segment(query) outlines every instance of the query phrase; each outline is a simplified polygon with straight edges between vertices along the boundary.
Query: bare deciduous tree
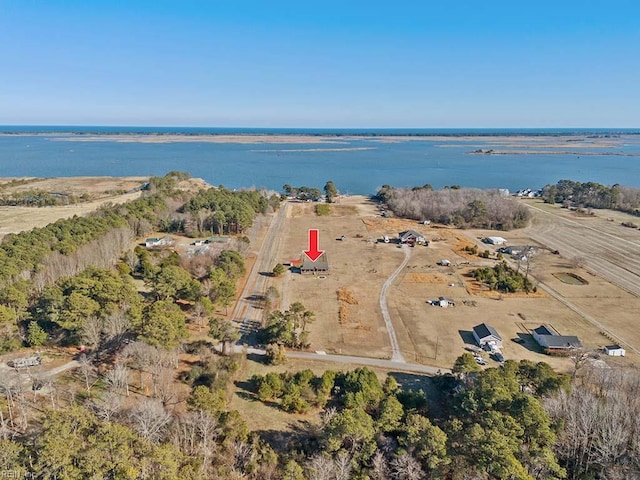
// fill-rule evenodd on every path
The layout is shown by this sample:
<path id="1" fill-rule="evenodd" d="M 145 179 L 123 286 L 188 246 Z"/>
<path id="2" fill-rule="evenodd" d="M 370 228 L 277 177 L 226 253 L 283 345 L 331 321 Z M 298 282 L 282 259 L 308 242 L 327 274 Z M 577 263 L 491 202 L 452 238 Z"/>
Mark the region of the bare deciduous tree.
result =
<path id="1" fill-rule="evenodd" d="M 352 457 L 345 452 L 341 452 L 336 455 L 334 460 L 335 480 L 349 480 L 351 477 L 351 473 L 353 468 L 352 461 Z"/>
<path id="2" fill-rule="evenodd" d="M 167 412 L 159 401 L 151 399 L 146 399 L 138 404 L 129 411 L 129 418 L 135 431 L 142 437 L 152 442 L 157 443 L 162 439 L 166 428 L 171 420 L 171 415 Z"/>
<path id="3" fill-rule="evenodd" d="M 414 457 L 407 453 L 401 453 L 392 460 L 390 464 L 394 479 L 399 480 L 420 480 L 425 478 L 425 474 L 420 465 L 420 464 Z"/>
<path id="4" fill-rule="evenodd" d="M 120 363 L 116 363 L 113 368 L 105 375 L 105 380 L 108 386 L 112 388 L 116 391 L 123 392 L 128 396 L 129 394 L 129 369 L 124 365 Z"/>
<path id="5" fill-rule="evenodd" d="M 81 341 L 91 350 L 99 349 L 102 342 L 103 326 L 103 321 L 95 316 L 89 316 L 86 320 L 81 329 Z"/>
<path id="6" fill-rule="evenodd" d="M 95 412 L 98 417 L 107 422 L 119 415 L 122 410 L 123 399 L 121 395 L 112 391 L 107 391 L 106 393 L 96 400 L 93 401 L 90 408 Z"/>
<path id="7" fill-rule="evenodd" d="M 97 378 L 96 372 L 96 368 L 90 360 L 85 354 L 82 354 L 78 360 L 79 364 L 79 370 L 85 381 L 85 386 L 88 394 L 90 390 L 93 385 L 93 381 Z"/>
<path id="8" fill-rule="evenodd" d="M 319 454 L 310 459 L 307 464 L 307 476 L 309 480 L 333 480 L 335 477 L 335 466 L 333 461 L 330 457 Z"/>
<path id="9" fill-rule="evenodd" d="M 382 452 L 377 451 L 372 458 L 372 469 L 371 474 L 372 480 L 390 480 L 390 471 L 387 460 Z"/>

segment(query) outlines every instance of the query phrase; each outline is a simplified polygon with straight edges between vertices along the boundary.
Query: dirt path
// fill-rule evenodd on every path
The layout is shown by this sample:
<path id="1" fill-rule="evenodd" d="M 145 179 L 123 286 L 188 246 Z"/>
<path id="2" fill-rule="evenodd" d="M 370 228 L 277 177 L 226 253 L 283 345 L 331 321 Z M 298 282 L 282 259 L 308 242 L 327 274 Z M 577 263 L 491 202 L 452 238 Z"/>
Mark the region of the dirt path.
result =
<path id="1" fill-rule="evenodd" d="M 559 250 L 564 258 L 570 260 L 579 258 L 586 268 L 636 296 L 640 296 L 640 237 L 633 236 L 628 239 L 622 237 L 636 232 L 601 218 L 588 217 L 583 220 L 566 218 L 563 214 L 549 212 L 533 205 L 527 205 L 533 211 L 534 217 L 530 231 L 531 238 L 539 242 L 552 250 Z"/>
<path id="2" fill-rule="evenodd" d="M 552 288 L 539 281 L 538 285 L 557 300 L 566 306 L 603 332 L 607 332 L 608 336 L 616 340 L 618 344 L 626 346 L 630 350 L 634 351 L 635 353 L 640 354 L 640 350 L 631 344 L 626 340 L 590 315 L 580 309 L 566 299 Z"/>
<path id="3" fill-rule="evenodd" d="M 401 352 L 394 327 L 388 309 L 386 297 L 388 289 L 400 273 L 406 266 L 409 261 L 411 254 L 410 249 L 406 246 L 402 246 L 405 256 L 404 260 L 388 279 L 384 283 L 380 293 L 380 307 L 388 333 L 392 350 L 391 362 L 405 363 L 406 362 Z"/>

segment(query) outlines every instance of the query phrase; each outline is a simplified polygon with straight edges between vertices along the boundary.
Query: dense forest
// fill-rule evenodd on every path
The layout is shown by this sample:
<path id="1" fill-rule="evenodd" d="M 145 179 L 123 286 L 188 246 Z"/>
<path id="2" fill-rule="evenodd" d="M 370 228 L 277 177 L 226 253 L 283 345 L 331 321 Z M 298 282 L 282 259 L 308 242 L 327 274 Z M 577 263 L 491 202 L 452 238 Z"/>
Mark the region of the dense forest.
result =
<path id="1" fill-rule="evenodd" d="M 220 358 L 203 344 L 187 343 L 184 347 L 200 356 L 177 385 L 174 380 L 177 351 L 138 341 L 126 345 L 107 369 L 97 371 L 92 361 L 85 359 L 75 378 L 85 386 L 83 395 L 70 395 L 61 385 L 49 384 L 50 394 L 39 402 L 4 375 L 0 381 L 0 471 L 29 472 L 34 478 L 201 479 L 309 480 L 544 479 L 638 478 L 640 466 L 640 403 L 637 396 L 640 380 L 636 372 L 580 366 L 572 382 L 568 375 L 559 375 L 544 363 L 506 361 L 504 366 L 481 371 L 475 362 L 457 361 L 453 373 L 428 379 L 410 374 L 379 375 L 366 368 L 344 371 L 326 371 L 319 375 L 309 370 L 255 375 L 247 382 L 237 380 L 247 361 L 241 354 Z M 234 382 L 242 387 L 241 394 L 292 415 L 311 414 L 308 421 L 294 430 L 250 432 L 240 414 L 228 408 L 229 392 Z"/>
<path id="2" fill-rule="evenodd" d="M 542 191 L 542 198 L 548 203 L 561 203 L 569 206 L 573 206 L 585 208 L 602 208 L 615 209 L 636 215 L 640 215 L 640 189 L 630 187 L 626 187 L 616 184 L 612 186 L 607 186 L 593 182 L 588 182 L 584 183 L 568 180 L 560 180 L 557 184 L 545 186 Z"/>
<path id="3" fill-rule="evenodd" d="M 163 177 L 151 177 L 148 188 L 139 199 L 119 205 L 107 204 L 88 216 L 63 219 L 44 227 L 5 236 L 0 244 L 0 312 L 0 353 L 16 349 L 22 344 L 40 346 L 48 336 L 64 343 L 78 343 L 82 338 L 83 323 L 93 318 L 105 320 L 113 316 L 122 316 L 135 328 L 134 333 L 144 335 L 144 319 L 153 315 L 153 307 L 141 308 L 138 294 L 129 296 L 131 275 L 144 280 L 156 295 L 158 301 L 174 301 L 180 299 L 197 304 L 201 308 L 202 301 L 227 308 L 235 295 L 235 283 L 244 266 L 242 258 L 230 249 L 226 252 L 215 251 L 196 259 L 180 258 L 167 252 L 148 252 L 143 249 L 131 250 L 134 240 L 153 231 L 172 231 L 199 230 L 198 220 L 201 209 L 193 206 L 206 204 L 211 215 L 225 214 L 225 225 L 236 225 L 235 230 L 240 231 L 249 226 L 258 213 L 265 211 L 271 205 L 262 191 L 232 192 L 222 188 L 192 193 L 176 188 L 180 181 L 188 179 L 188 173 L 171 172 Z M 98 282 L 111 287 L 110 295 L 115 299 L 119 297 L 119 307 L 105 307 L 103 300 L 90 285 Z M 177 306 L 166 308 L 164 312 L 173 314 L 171 321 L 161 314 L 166 330 L 179 329 L 184 316 Z M 176 341 L 180 334 L 167 332 L 164 342 Z M 117 265 L 120 277 L 108 271 Z M 186 205 L 190 205 L 193 213 L 182 213 Z M 219 204 L 210 199 L 222 199 Z"/>
<path id="4" fill-rule="evenodd" d="M 395 188 L 385 185 L 378 191 L 377 196 L 381 201 L 385 202 L 395 215 L 420 221 L 425 220 L 446 224 L 450 224 L 462 228 L 484 228 L 502 230 L 508 230 L 525 226 L 530 217 L 529 210 L 512 197 L 504 196 L 497 190 L 462 189 L 458 187 L 435 190 L 428 185 L 411 189 Z"/>

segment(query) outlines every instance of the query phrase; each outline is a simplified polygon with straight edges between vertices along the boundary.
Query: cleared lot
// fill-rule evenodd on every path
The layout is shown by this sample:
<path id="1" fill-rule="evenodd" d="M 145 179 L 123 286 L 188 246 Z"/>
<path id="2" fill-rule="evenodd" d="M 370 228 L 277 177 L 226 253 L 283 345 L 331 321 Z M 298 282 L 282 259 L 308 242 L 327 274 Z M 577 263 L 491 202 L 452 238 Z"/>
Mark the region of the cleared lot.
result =
<path id="1" fill-rule="evenodd" d="M 283 244 L 278 258 L 283 262 L 298 257 L 307 245 L 308 228 L 318 228 L 321 233 L 320 249 L 327 250 L 331 271 L 325 278 L 288 273 L 281 282 L 289 302 L 300 301 L 316 312 L 316 321 L 311 327 L 311 349 L 345 354 L 389 358 L 391 354 L 388 337 L 379 307 L 380 287 L 405 257 L 396 244 L 376 242 L 386 234 L 393 238 L 402 230 L 412 229 L 425 234 L 431 242 L 430 247 L 412 247 L 410 261 L 389 289 L 387 301 L 402 353 L 407 361 L 449 367 L 471 339 L 471 330 L 474 325 L 485 322 L 495 327 L 503 338 L 505 358 L 548 362 L 557 368 L 568 370 L 572 367 L 569 358 L 545 356 L 532 341 L 528 330 L 548 322 L 563 335 L 578 335 L 586 347 L 595 349 L 613 342 L 600 332 L 609 332 L 633 347 L 640 346 L 640 334 L 635 327 L 636 312 L 640 309 L 638 297 L 599 276 L 592 270 L 576 266 L 570 249 L 585 235 L 580 229 L 562 239 L 568 244 L 550 245 L 543 242 L 544 225 L 554 224 L 555 216 L 548 217 L 539 233 L 537 216 L 531 228 L 501 233 L 512 245 L 524 244 L 544 246 L 560 250 L 562 255 L 555 255 L 543 248 L 531 263 L 530 274 L 546 284 L 553 295 L 541 288 L 534 294 L 502 295 L 484 290 L 466 275 L 476 266 L 495 264 L 495 260 L 487 260 L 464 252 L 463 247 L 474 245 L 495 252 L 495 248 L 481 243 L 480 239 L 494 232 L 476 230 L 462 231 L 435 225 L 425 226 L 412 221 L 381 217 L 365 197 L 347 197 L 335 206 L 330 216 L 316 216 L 313 204 L 293 204 L 292 214 L 282 226 Z M 564 283 L 553 274 L 576 273 L 588 281 L 584 286 Z M 457 305 L 452 308 L 435 307 L 426 302 L 443 296 L 453 299 Z M 338 299 L 337 290 L 347 288 L 358 303 L 346 305 Z M 638 356 L 631 352 L 622 362 L 638 361 Z M 441 259 L 451 260 L 451 266 L 437 265 Z M 615 230 L 614 223 L 603 219 L 604 223 Z M 512 342 L 516 338 L 524 338 L 524 343 Z M 563 228 L 561 224 L 550 230 L 557 231 Z M 630 241 L 622 236 L 619 244 Z M 593 318 L 604 328 L 592 323 Z M 497 364 L 489 359 L 489 366 Z M 346 240 L 336 240 L 344 235 Z"/>

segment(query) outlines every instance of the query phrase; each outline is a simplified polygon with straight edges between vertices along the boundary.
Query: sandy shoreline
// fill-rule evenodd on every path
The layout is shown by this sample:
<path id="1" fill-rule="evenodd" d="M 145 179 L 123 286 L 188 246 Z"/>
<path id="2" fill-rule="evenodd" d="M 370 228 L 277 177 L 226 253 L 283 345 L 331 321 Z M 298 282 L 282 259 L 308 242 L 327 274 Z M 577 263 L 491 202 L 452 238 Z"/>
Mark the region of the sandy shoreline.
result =
<path id="1" fill-rule="evenodd" d="M 39 136 L 51 141 L 64 142 L 107 142 L 160 144 L 169 143 L 185 143 L 290 144 L 298 145 L 315 144 L 344 145 L 351 141 L 371 141 L 381 143 L 393 143 L 423 141 L 440 142 L 445 144 L 477 142 L 484 144 L 508 145 L 512 148 L 522 145 L 552 148 L 565 148 L 570 144 L 572 148 L 599 147 L 618 147 L 627 141 L 638 142 L 638 135 L 594 136 L 586 134 L 562 135 L 528 135 L 524 134 L 500 135 L 388 135 L 294 134 L 167 134 L 158 133 L 144 134 L 133 133 L 109 134 L 41 133 L 0 133 L 0 136 Z"/>

